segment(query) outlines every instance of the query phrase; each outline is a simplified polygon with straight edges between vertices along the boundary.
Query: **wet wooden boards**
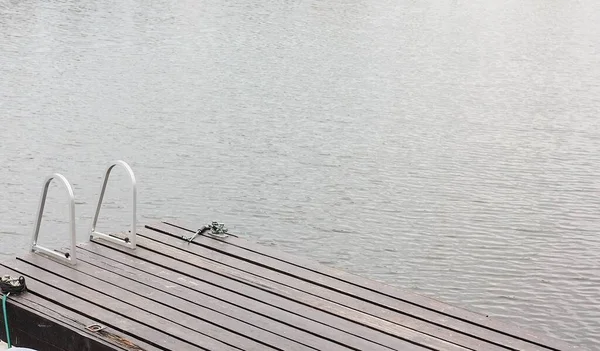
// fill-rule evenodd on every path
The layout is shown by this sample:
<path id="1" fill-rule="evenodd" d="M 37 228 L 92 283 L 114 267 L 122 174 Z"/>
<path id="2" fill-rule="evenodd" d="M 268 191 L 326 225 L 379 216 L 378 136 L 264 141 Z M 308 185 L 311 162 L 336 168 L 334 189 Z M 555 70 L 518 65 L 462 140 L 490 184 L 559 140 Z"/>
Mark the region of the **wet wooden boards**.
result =
<path id="1" fill-rule="evenodd" d="M 137 248 L 133 250 L 100 240 L 78 245 L 76 265 L 67 265 L 37 254 L 27 254 L 2 263 L 1 273 L 26 277 L 29 293 L 9 297 L 8 315 L 11 332 L 23 345 L 43 350 L 257 350 L 366 350 L 371 351 L 406 350 L 493 350 L 575 350 L 572 346 L 523 329 L 497 322 L 478 314 L 264 247 L 232 235 L 221 237 L 200 234 L 192 243 L 182 240 L 182 236 L 189 236 L 197 229 L 174 223 L 157 223 L 138 230 Z"/>

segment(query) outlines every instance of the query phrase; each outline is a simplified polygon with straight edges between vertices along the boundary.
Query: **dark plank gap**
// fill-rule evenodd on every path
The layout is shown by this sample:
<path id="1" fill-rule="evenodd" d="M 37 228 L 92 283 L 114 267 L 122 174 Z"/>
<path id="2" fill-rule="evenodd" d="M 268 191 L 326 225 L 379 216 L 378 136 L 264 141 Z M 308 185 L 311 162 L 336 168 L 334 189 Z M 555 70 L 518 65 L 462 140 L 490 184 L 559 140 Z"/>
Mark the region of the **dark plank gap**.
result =
<path id="1" fill-rule="evenodd" d="M 22 274 L 43 282 L 57 289 L 78 297 L 102 308 L 118 314 L 126 318 L 130 318 L 164 333 L 189 343 L 194 346 L 209 349 L 222 349 L 232 350 L 239 349 L 202 333 L 171 322 L 170 320 L 128 304 L 110 296 L 106 295 L 65 279 L 57 275 L 42 270 L 25 262 L 14 260 L 16 261 L 5 262 L 6 265 Z M 107 291 L 114 291 L 106 284 Z"/>
<path id="2" fill-rule="evenodd" d="M 171 294 L 169 290 L 165 291 L 160 290 L 155 286 L 144 285 L 134 280 L 126 279 L 108 270 L 98 268 L 80 261 L 74 266 L 65 268 L 64 265 L 38 255 L 30 255 L 21 259 L 31 264 L 48 270 L 65 278 L 89 287 L 98 286 L 98 281 L 115 286 L 119 286 L 122 290 L 118 296 L 134 294 L 152 301 L 157 304 L 150 303 L 147 308 L 158 311 L 173 309 L 190 316 L 199 318 L 236 333 L 250 337 L 255 340 L 260 340 L 264 343 L 274 345 L 278 348 L 289 350 L 305 350 L 309 348 L 294 341 L 247 323 L 242 319 L 235 319 L 212 309 L 207 308 L 198 303 L 185 300 Z M 195 322 L 190 325 L 198 325 L 199 329 L 203 328 Z M 249 341 L 244 341 L 249 345 Z"/>
<path id="3" fill-rule="evenodd" d="M 501 333 L 552 350 L 570 350 L 574 348 L 561 340 L 548 337 L 538 332 L 489 318 L 485 315 L 459 307 L 447 304 L 432 298 L 392 286 L 343 271 L 265 246 L 259 245 L 243 238 L 230 236 L 223 239 L 212 237 L 206 237 L 210 240 L 222 242 L 290 264 L 307 269 L 368 290 L 375 295 L 383 295 L 439 313 Z M 181 229 L 187 233 L 194 232 L 194 227 L 180 223 L 164 222 L 164 224 Z"/>
<path id="4" fill-rule="evenodd" d="M 271 295 L 261 290 L 255 289 L 248 289 L 237 281 L 223 282 L 218 276 L 214 279 L 215 275 L 203 273 L 199 275 L 193 276 L 173 270 L 164 268 L 171 263 L 166 260 L 156 263 L 145 260 L 123 255 L 116 251 L 96 244 L 79 247 L 81 260 L 97 265 L 124 266 L 123 272 L 128 272 L 128 276 L 141 277 L 151 280 L 158 279 L 165 281 L 167 285 L 171 287 L 178 286 L 198 294 L 203 298 L 207 296 L 232 304 L 238 308 L 270 318 L 302 332 L 329 342 L 323 345 L 323 350 L 335 345 L 335 349 L 348 349 L 338 344 L 333 343 L 327 339 L 322 339 L 321 336 L 329 337 L 333 333 L 340 332 L 320 322 L 328 322 L 327 315 L 322 319 L 318 314 L 299 305 L 292 305 L 286 306 L 287 301 L 275 295 Z M 377 340 L 392 348 L 405 344 L 394 338 L 383 334 Z M 140 256 L 145 257 L 149 252 L 140 251 Z M 280 302 L 291 311 L 278 307 Z M 319 321 L 307 318 L 307 316 L 319 319 Z M 225 283 L 223 288 L 218 283 Z"/>
<path id="5" fill-rule="evenodd" d="M 161 303 L 136 294 L 132 294 L 118 285 L 109 284 L 92 276 L 77 271 L 68 266 L 55 262 L 49 259 L 33 253 L 18 259 L 40 269 L 55 275 L 80 286 L 96 292 L 96 299 L 100 299 L 104 296 L 112 297 L 120 302 L 136 308 L 179 326 L 182 331 L 190 334 L 199 333 L 241 349 L 252 350 L 274 350 L 268 344 L 256 341 L 235 333 L 226 327 L 234 328 L 240 322 L 206 309 L 200 310 L 200 306 L 194 311 L 208 317 L 207 319 L 201 319 L 189 314 L 177 310 L 171 306 L 172 300 L 168 298 Z M 275 335 L 259 332 L 257 336 L 272 342 Z M 248 334 L 256 334 L 257 330 L 246 325 Z"/>
<path id="6" fill-rule="evenodd" d="M 353 320 L 362 323 L 370 318 L 377 318 L 378 329 L 393 333 L 397 336 L 431 347 L 436 347 L 440 343 L 435 339 L 439 339 L 473 349 L 485 348 L 491 351 L 504 350 L 513 346 L 493 342 L 508 339 L 500 335 L 480 335 L 472 336 L 453 329 L 461 321 L 455 321 L 443 315 L 434 315 L 425 309 L 425 313 L 430 313 L 429 318 L 437 318 L 434 325 L 430 320 L 423 318 L 414 318 L 409 314 L 400 313 L 396 310 L 388 309 L 328 288 L 323 285 L 316 285 L 308 280 L 300 280 L 295 277 L 281 272 L 275 271 L 264 265 L 255 265 L 250 261 L 237 259 L 234 255 L 224 255 L 215 250 L 186 242 L 177 238 L 146 229 L 142 229 L 138 232 L 141 237 L 150 239 L 180 250 L 172 256 L 189 262 L 194 255 L 204 260 L 208 260 L 212 263 L 227 266 L 221 270 L 235 270 L 253 275 L 253 279 L 262 279 L 261 284 L 270 286 L 278 290 L 288 292 L 287 296 L 294 299 L 303 298 L 308 301 L 310 295 L 336 303 L 335 309 L 340 316 L 348 316 L 347 310 L 342 310 L 337 304 L 362 312 L 360 320 Z M 411 305 L 398 307 L 413 313 L 420 313 Z M 406 329 L 415 333 L 406 332 L 399 334 L 394 331 Z M 520 343 L 524 351 L 532 344 Z M 143 241 L 140 245 L 146 247 L 147 243 Z M 383 330 L 382 324 L 386 324 L 388 328 Z M 490 342 L 484 337 L 493 338 Z M 504 343 L 510 344 L 509 340 Z"/>
<path id="7" fill-rule="evenodd" d="M 170 350 L 174 348 L 189 349 L 195 347 L 192 344 L 182 341 L 162 332 L 160 329 L 156 329 L 140 323 L 91 303 L 81 298 L 63 291 L 55 288 L 24 273 L 14 270 L 4 261 L 1 265 L 6 268 L 5 272 L 14 276 L 23 275 L 27 278 L 28 293 L 44 297 L 53 303 L 77 313 L 79 313 L 103 325 L 109 326 L 127 335 L 136 336 L 142 340 L 163 350 Z"/>
<path id="8" fill-rule="evenodd" d="M 317 311 L 309 308 L 319 309 L 323 306 L 315 306 L 314 296 L 302 303 L 288 299 L 289 296 L 282 295 L 280 289 L 261 283 L 262 278 L 236 272 L 210 261 L 203 262 L 198 266 L 198 258 L 190 254 L 186 257 L 173 258 L 173 256 L 186 255 L 184 251 L 164 245 L 142 237 L 138 237 L 138 249 L 128 252 L 132 255 L 180 272 L 192 277 L 196 277 L 203 280 L 212 279 L 212 284 L 224 287 L 232 285 L 236 287 L 228 289 L 245 294 L 256 294 L 257 290 L 263 290 L 262 296 L 259 300 L 287 310 L 291 309 L 295 313 L 326 324 L 333 328 L 339 329 L 346 334 L 332 333 L 327 338 L 358 349 L 375 349 L 376 345 L 369 340 L 378 341 L 383 334 L 374 329 L 370 329 L 346 319 L 321 311 Z M 343 315 L 353 317 L 357 312 L 336 304 L 323 300 L 317 304 L 327 303 L 330 308 L 344 309 Z M 427 336 L 395 325 L 392 332 L 411 332 L 415 338 L 424 337 L 426 342 L 431 342 Z M 440 347 L 450 350 L 455 348 L 463 350 L 459 347 L 433 338 L 433 342 L 438 342 Z M 121 247 L 105 242 L 97 242 L 114 249 L 124 251 Z M 410 345 L 398 337 L 395 344 L 400 345 L 404 344 Z M 376 319 L 377 326 L 381 329 L 382 320 Z M 360 318 L 368 318 L 370 317 L 360 313 Z M 365 339 L 356 339 L 357 335 Z M 413 343 L 419 345 L 419 339 Z M 320 335 L 325 336 L 322 330 Z"/>
<path id="9" fill-rule="evenodd" d="M 152 299 L 152 295 L 145 287 L 149 287 L 158 292 L 164 292 L 181 301 L 202 306 L 246 322 L 260 328 L 265 328 L 272 332 L 306 346 L 306 348 L 338 351 L 349 350 L 347 348 L 286 324 L 280 322 L 276 319 L 255 312 L 250 309 L 244 308 L 231 303 L 221 295 L 217 298 L 172 282 L 161 277 L 155 276 L 117 262 L 78 248 L 77 252 L 78 258 L 77 270 L 114 283 L 127 279 L 123 286 L 131 287 L 135 293 L 141 294 Z"/>
<path id="10" fill-rule="evenodd" d="M 476 349 L 485 347 L 490 350 L 505 350 L 505 348 L 451 329 L 439 324 L 434 324 L 423 318 L 417 318 L 403 312 L 415 310 L 414 306 L 408 305 L 394 306 L 397 310 L 392 310 L 388 308 L 373 304 L 363 298 L 357 297 L 345 291 L 357 287 L 351 286 L 344 286 L 333 289 L 337 285 L 345 283 L 332 279 L 327 276 L 250 251 L 212 239 L 212 236 L 198 236 L 191 245 L 197 244 L 208 249 L 198 253 L 209 260 L 219 256 L 215 253 L 224 254 L 264 268 L 273 270 L 278 273 L 288 275 L 299 280 L 296 284 L 288 285 L 312 294 L 391 322 L 402 326 L 449 342 Z M 161 234 L 145 230 L 140 230 L 139 235 L 197 254 L 198 249 L 184 242 L 175 241 L 171 238 L 165 239 Z M 178 238 L 188 232 L 175 228 L 166 224 L 146 226 L 165 234 Z M 226 262 L 234 262 L 234 266 L 239 268 L 241 266 L 231 259 Z M 273 276 L 272 281 L 282 282 L 283 280 Z M 317 287 L 311 287 L 305 283 L 314 283 Z M 214 254 L 206 250 L 215 250 Z M 258 276 L 261 272 L 252 272 Z M 228 264 L 221 259 L 221 263 Z M 242 264 L 245 268 L 249 265 Z M 396 311 L 402 309 L 402 313 Z"/>

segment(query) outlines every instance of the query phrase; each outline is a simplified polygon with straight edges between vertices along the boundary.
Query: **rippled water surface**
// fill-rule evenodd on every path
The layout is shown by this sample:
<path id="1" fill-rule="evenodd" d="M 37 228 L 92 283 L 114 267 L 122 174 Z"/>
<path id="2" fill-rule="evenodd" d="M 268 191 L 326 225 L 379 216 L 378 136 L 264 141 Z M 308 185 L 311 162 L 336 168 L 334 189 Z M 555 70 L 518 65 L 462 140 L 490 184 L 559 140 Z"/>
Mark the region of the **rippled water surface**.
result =
<path id="1" fill-rule="evenodd" d="M 303 256 L 480 311 L 594 349 L 600 342 L 600 3 L 596 1 L 491 1 L 334 0 L 330 1 L 178 1 L 0 0 L 0 252 L 4 258 L 27 250 L 43 178 L 53 172 L 61 172 L 73 183 L 77 199 L 78 237 L 85 241 L 104 166 L 113 159 L 127 159 L 138 175 L 140 222 L 176 218 L 199 226 L 213 219 L 225 222 L 231 231 Z M 120 169 L 112 179 L 100 229 L 121 231 L 127 227 L 128 185 Z M 54 247 L 67 244 L 66 201 L 58 186 L 51 187 L 41 241 Z"/>

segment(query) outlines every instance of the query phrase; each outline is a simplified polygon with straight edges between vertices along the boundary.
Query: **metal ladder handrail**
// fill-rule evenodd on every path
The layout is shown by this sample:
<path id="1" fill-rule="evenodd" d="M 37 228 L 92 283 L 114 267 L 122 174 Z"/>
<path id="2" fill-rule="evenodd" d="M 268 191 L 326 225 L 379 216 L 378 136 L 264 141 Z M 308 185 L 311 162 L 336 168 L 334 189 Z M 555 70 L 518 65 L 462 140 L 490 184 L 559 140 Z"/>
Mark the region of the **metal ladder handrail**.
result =
<path id="1" fill-rule="evenodd" d="M 127 163 L 121 160 L 119 160 L 112 163 L 108 166 L 104 175 L 103 184 L 98 199 L 96 211 L 92 223 L 90 234 L 90 239 L 99 238 L 133 249 L 136 249 L 136 226 L 137 220 L 136 213 L 137 191 L 136 179 L 132 169 Z M 111 171 L 117 165 L 123 166 L 128 173 L 131 179 L 132 187 L 132 213 L 131 232 L 124 240 L 113 236 L 96 231 L 96 227 L 103 199 Z"/>
<path id="2" fill-rule="evenodd" d="M 76 237 L 75 214 L 75 200 L 73 190 L 68 180 L 62 175 L 57 172 L 46 178 L 44 182 L 44 186 L 41 195 L 37 213 L 37 217 L 33 233 L 31 251 L 37 253 L 43 253 L 64 262 L 72 264 L 76 264 Z M 48 190 L 51 182 L 54 178 L 61 180 L 64 185 L 69 197 L 70 226 L 71 242 L 71 248 L 70 253 L 62 254 L 44 247 L 37 244 L 38 239 Z"/>

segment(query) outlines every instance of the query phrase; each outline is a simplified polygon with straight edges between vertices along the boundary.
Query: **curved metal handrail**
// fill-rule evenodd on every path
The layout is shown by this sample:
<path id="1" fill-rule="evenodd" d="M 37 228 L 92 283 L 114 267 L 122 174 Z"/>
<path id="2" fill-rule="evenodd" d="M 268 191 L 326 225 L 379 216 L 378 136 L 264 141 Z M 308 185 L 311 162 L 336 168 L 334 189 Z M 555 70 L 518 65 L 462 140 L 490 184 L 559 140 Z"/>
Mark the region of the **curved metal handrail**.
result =
<path id="1" fill-rule="evenodd" d="M 41 195 L 37 213 L 37 217 L 33 233 L 31 250 L 32 252 L 43 253 L 59 260 L 73 264 L 76 264 L 76 237 L 75 214 L 75 202 L 73 189 L 67 179 L 62 175 L 58 173 L 53 174 L 45 179 L 44 186 Z M 51 182 L 54 178 L 61 180 L 64 185 L 69 197 L 70 226 L 71 242 L 71 248 L 70 253 L 62 254 L 44 247 L 37 244 L 38 239 L 48 190 Z"/>
<path id="2" fill-rule="evenodd" d="M 104 175 L 103 184 L 99 196 L 96 211 L 92 223 L 90 234 L 90 239 L 97 238 L 101 238 L 135 250 L 136 244 L 136 226 L 137 220 L 136 213 L 137 191 L 136 179 L 132 169 L 127 163 L 121 160 L 119 160 L 112 163 L 108 166 Z M 96 231 L 96 227 L 103 199 L 110 174 L 113 168 L 118 165 L 122 166 L 128 173 L 131 179 L 132 187 L 132 214 L 131 231 L 127 237 L 124 240 L 113 236 Z"/>

